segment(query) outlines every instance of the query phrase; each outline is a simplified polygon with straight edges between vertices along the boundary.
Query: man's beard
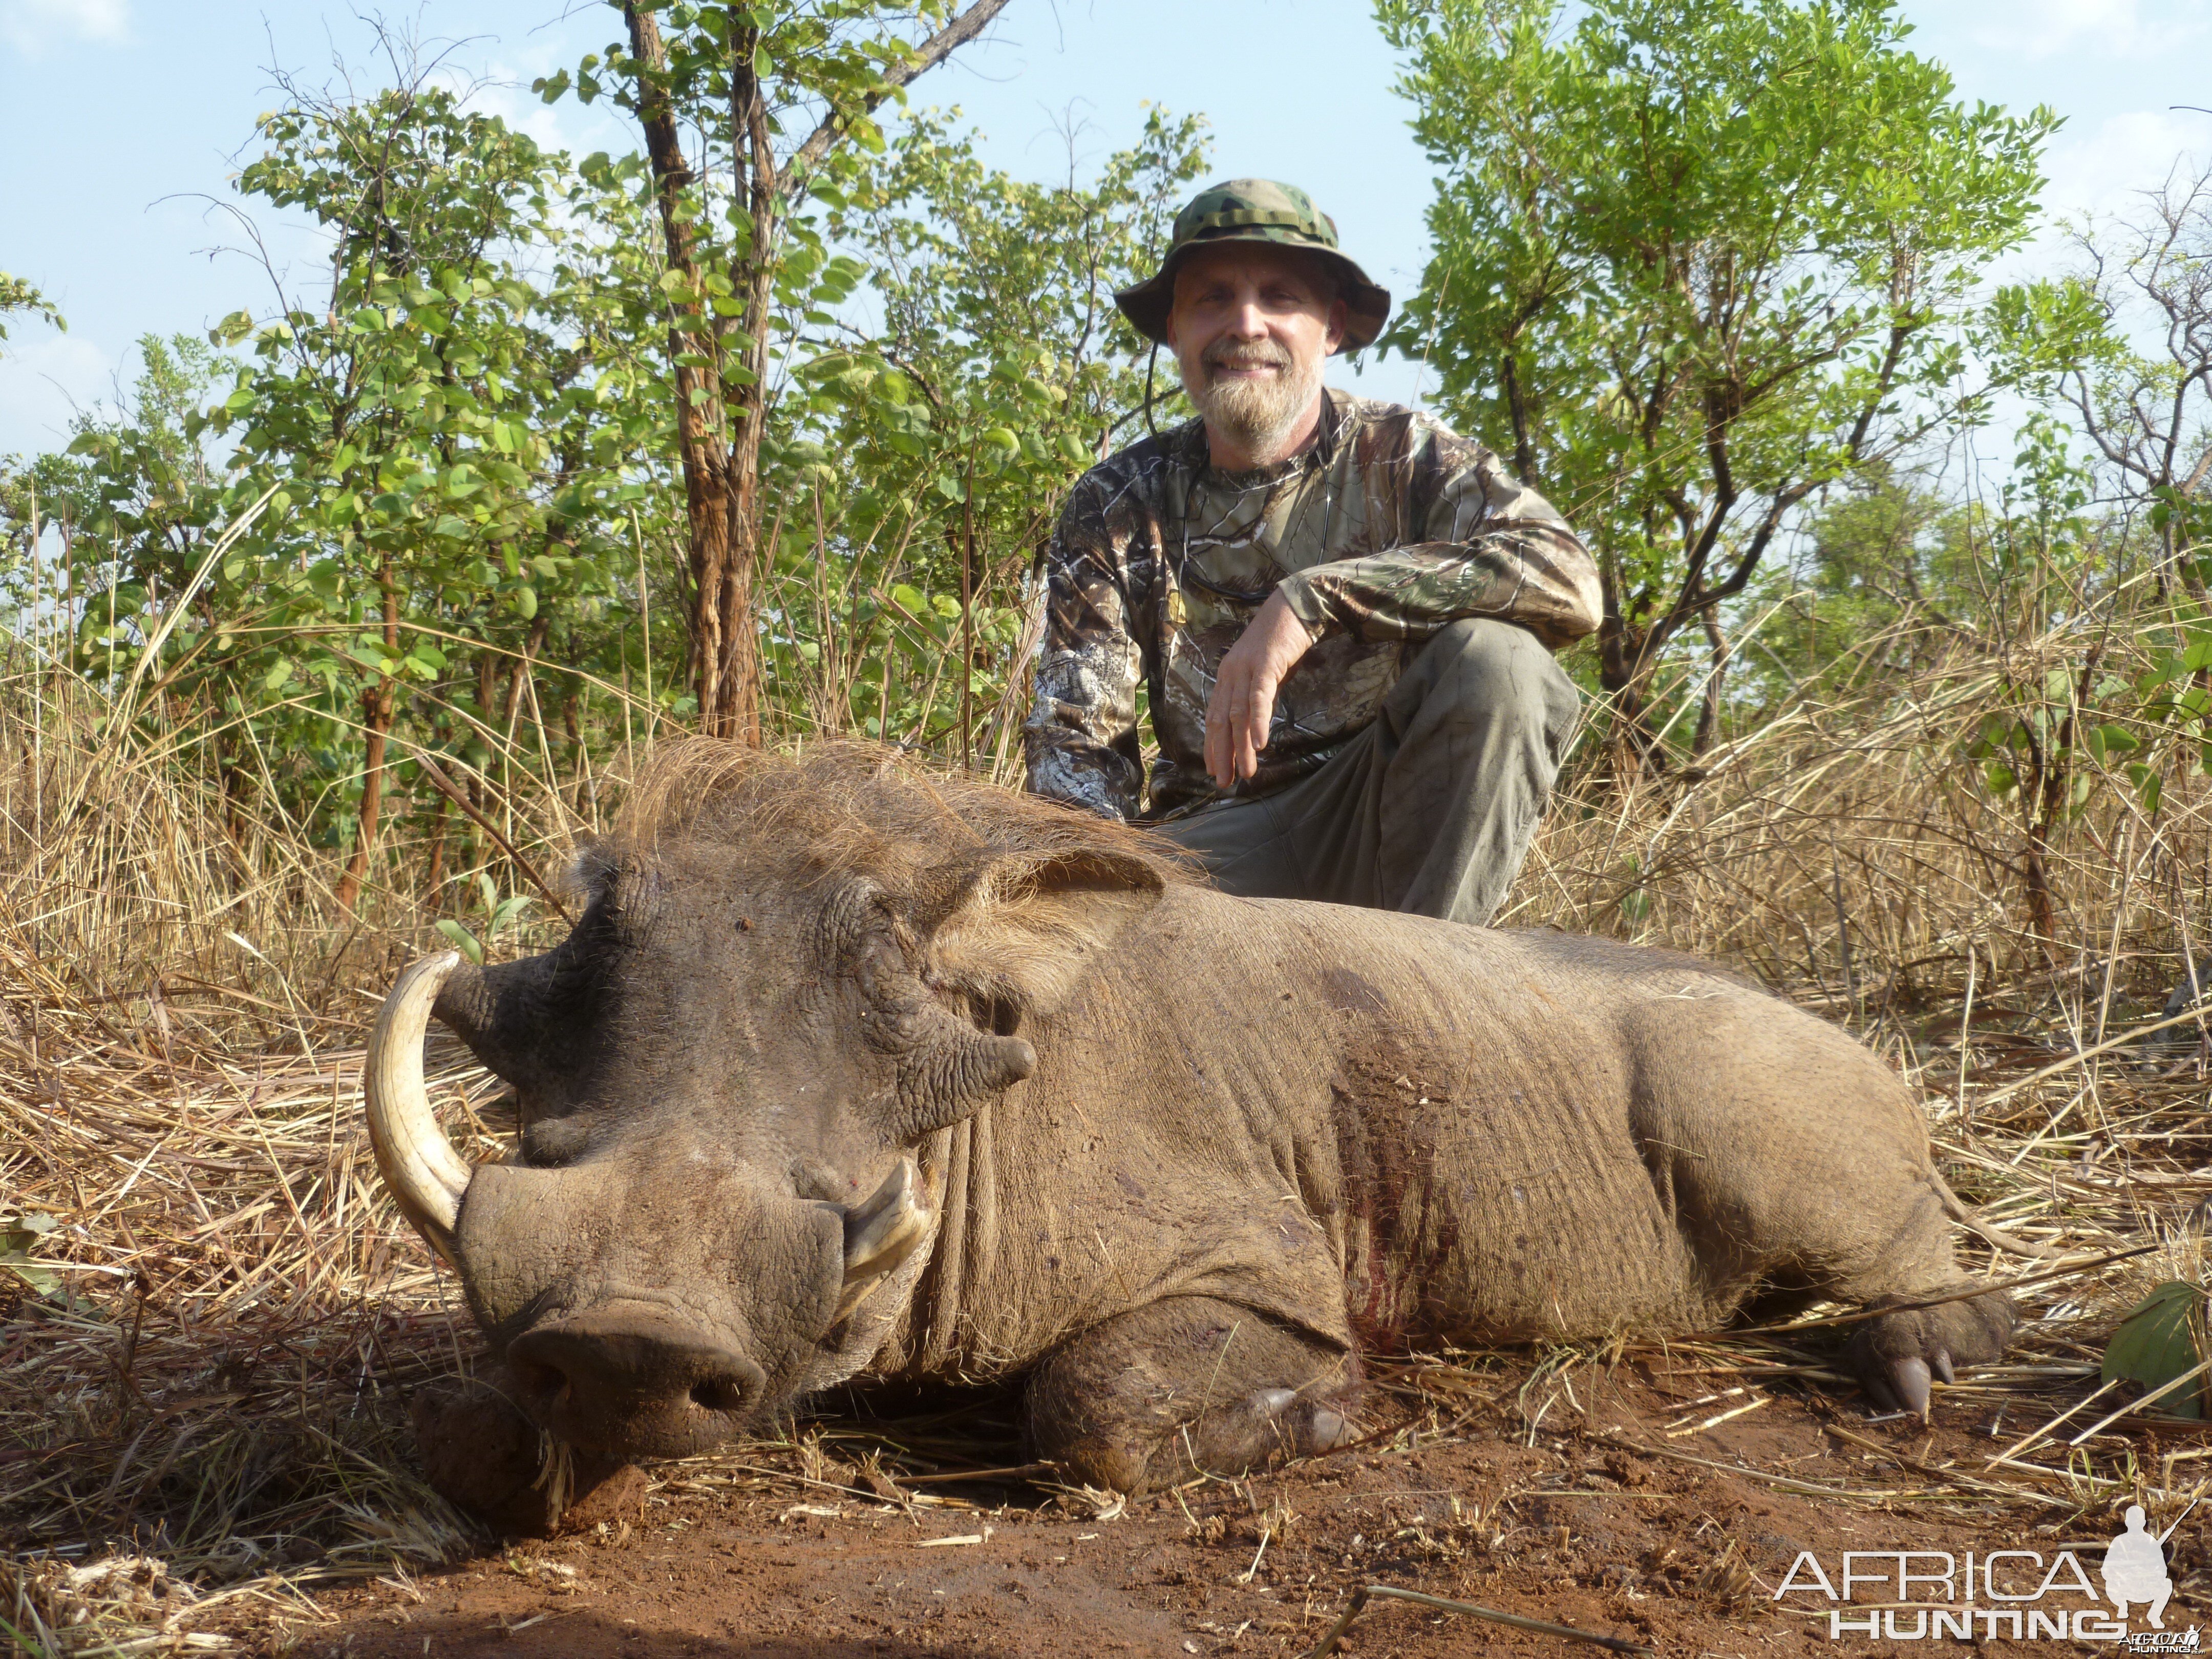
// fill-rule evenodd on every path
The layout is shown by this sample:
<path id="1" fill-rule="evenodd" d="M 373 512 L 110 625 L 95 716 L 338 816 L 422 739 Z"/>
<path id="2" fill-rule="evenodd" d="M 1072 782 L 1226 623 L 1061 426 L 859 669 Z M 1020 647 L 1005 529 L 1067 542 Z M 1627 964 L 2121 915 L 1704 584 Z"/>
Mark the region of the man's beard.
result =
<path id="1" fill-rule="evenodd" d="M 1290 353 L 1273 343 L 1224 343 L 1208 349 L 1201 360 L 1207 383 L 1201 388 L 1185 380 L 1186 392 L 1209 426 L 1249 453 L 1272 456 L 1310 406 L 1321 384 L 1322 366 L 1318 357 L 1301 366 Z M 1277 374 L 1252 379 L 1218 379 L 1219 369 L 1275 365 Z"/>

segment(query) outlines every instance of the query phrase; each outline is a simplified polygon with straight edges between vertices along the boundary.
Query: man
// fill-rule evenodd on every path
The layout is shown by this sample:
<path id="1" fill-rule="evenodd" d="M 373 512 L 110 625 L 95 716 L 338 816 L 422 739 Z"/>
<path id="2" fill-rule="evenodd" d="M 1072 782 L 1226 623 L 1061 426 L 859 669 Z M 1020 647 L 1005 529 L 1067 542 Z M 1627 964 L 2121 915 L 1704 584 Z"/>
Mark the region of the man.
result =
<path id="1" fill-rule="evenodd" d="M 1504 897 L 1540 817 L 1577 712 L 1577 695 L 1549 653 L 1597 626 L 1600 587 L 1592 560 L 1553 507 L 1506 474 L 1493 454 L 1419 412 L 1324 389 L 1325 358 L 1373 342 L 1388 316 L 1390 297 L 1338 249 L 1335 227 L 1299 189 L 1243 179 L 1208 188 L 1179 214 L 1159 272 L 1115 299 L 1140 333 L 1172 350 L 1200 418 L 1120 452 L 1078 482 L 1045 559 L 1048 614 L 1025 742 L 1031 791 L 1115 818 L 1150 821 L 1200 858 L 1226 891 L 1363 904 L 1482 924 Z M 1135 700 L 1144 686 L 1159 750 L 1144 799 Z"/>

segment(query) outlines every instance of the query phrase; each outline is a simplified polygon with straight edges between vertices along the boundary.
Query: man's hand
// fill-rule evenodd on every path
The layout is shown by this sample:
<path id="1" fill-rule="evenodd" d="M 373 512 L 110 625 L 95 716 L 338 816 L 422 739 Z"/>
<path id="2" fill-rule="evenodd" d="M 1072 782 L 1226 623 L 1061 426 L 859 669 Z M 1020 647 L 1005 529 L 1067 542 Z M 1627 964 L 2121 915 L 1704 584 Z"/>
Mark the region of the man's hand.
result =
<path id="1" fill-rule="evenodd" d="M 1212 780 L 1224 792 L 1256 771 L 1258 755 L 1267 744 L 1277 688 L 1316 641 L 1290 609 L 1279 589 L 1269 598 L 1220 661 L 1206 718 L 1206 761 Z"/>

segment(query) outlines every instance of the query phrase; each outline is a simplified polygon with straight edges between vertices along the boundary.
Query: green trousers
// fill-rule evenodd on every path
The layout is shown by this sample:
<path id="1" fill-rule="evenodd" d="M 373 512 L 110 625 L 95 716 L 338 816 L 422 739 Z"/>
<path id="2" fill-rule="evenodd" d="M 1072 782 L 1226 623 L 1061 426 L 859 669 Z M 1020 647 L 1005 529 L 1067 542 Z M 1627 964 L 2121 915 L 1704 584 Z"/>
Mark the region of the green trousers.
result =
<path id="1" fill-rule="evenodd" d="M 1533 635 L 1509 623 L 1473 618 L 1449 625 L 1428 641 L 1382 702 L 1377 718 L 1310 775 L 1263 798 L 1229 802 L 1158 826 L 1159 831 L 1200 858 L 1220 889 L 1243 896 L 1298 898 L 1389 909 L 1483 925 L 1501 904 L 1524 858 L 1575 726 L 1580 699 L 1572 684 Z"/>

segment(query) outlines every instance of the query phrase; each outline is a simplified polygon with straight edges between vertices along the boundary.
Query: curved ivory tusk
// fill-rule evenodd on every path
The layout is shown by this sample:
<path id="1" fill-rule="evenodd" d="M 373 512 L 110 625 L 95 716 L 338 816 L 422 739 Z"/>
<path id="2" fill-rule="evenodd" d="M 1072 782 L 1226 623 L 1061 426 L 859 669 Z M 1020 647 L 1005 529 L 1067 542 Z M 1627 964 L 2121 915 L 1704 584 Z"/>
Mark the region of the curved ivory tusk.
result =
<path id="1" fill-rule="evenodd" d="M 925 1239 L 936 1218 L 911 1158 L 902 1157 L 876 1192 L 846 1214 L 844 1284 L 835 1318 L 842 1320 Z"/>
<path id="2" fill-rule="evenodd" d="M 400 1211 L 441 1255 L 453 1261 L 453 1233 L 472 1171 L 449 1141 L 430 1109 L 422 1071 L 422 1043 L 433 1006 L 444 983 L 461 961 L 458 952 L 447 951 L 419 960 L 402 972 L 380 1012 L 369 1040 L 365 1066 L 364 1101 L 369 1133 L 381 1177 Z"/>

